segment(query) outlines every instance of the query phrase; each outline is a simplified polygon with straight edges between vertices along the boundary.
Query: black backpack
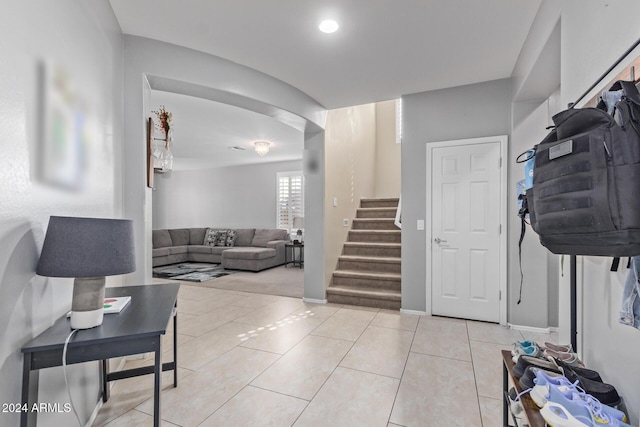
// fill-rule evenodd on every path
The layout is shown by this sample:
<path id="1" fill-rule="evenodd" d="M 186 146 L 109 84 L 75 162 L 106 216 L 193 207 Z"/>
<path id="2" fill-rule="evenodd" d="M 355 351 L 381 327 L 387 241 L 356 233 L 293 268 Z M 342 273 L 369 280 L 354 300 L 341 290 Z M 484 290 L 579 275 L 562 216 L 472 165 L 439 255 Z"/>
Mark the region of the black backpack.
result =
<path id="1" fill-rule="evenodd" d="M 621 91 L 621 99 L 616 103 L 612 114 L 607 113 L 605 104 L 602 100 L 596 108 L 570 108 L 553 116 L 554 128 L 535 148 L 535 162 L 533 176 L 533 189 L 528 189 L 520 214 L 523 218 L 528 212 L 533 230 L 539 235 L 541 244 L 555 254 L 610 256 L 634 256 L 640 254 L 640 94 L 633 82 L 617 81 L 609 91 Z"/>

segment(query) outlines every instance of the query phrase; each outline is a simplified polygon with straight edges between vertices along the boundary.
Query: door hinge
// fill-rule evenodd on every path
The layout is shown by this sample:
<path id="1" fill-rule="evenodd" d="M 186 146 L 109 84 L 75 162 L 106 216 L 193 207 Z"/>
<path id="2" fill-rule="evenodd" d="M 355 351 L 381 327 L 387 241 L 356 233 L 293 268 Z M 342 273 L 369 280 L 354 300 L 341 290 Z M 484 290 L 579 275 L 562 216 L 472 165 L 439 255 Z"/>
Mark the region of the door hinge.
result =
<path id="1" fill-rule="evenodd" d="M 501 301 L 502 297 L 502 293 L 500 289 L 499 291 L 499 301 Z"/>
<path id="2" fill-rule="evenodd" d="M 502 157 L 500 157 L 499 160 L 499 168 L 502 168 Z"/>
<path id="3" fill-rule="evenodd" d="M 499 224 L 499 235 L 501 235 L 502 231 L 502 224 Z"/>

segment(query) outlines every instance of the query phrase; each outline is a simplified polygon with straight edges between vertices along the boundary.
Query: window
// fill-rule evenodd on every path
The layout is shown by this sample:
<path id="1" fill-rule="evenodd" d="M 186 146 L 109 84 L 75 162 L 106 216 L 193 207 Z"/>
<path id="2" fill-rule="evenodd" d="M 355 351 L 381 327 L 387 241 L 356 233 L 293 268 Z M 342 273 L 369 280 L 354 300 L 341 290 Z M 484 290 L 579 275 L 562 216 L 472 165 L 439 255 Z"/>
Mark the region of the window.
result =
<path id="1" fill-rule="evenodd" d="M 302 171 L 296 171 L 292 172 L 279 172 L 277 175 L 277 228 L 284 229 L 291 233 L 293 229 L 293 222 L 295 217 L 304 217 L 304 179 Z"/>

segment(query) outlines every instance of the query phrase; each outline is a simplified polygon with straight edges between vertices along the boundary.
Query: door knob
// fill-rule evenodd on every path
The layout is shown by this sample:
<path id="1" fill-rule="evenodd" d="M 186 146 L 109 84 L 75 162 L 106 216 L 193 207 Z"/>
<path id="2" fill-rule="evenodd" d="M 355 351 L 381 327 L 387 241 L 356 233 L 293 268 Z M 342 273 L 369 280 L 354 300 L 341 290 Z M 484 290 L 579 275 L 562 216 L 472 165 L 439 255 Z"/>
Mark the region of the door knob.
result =
<path id="1" fill-rule="evenodd" d="M 438 237 L 436 237 L 435 239 L 434 237 L 434 242 L 437 244 L 439 244 L 447 241 L 445 240 L 443 240 Z"/>

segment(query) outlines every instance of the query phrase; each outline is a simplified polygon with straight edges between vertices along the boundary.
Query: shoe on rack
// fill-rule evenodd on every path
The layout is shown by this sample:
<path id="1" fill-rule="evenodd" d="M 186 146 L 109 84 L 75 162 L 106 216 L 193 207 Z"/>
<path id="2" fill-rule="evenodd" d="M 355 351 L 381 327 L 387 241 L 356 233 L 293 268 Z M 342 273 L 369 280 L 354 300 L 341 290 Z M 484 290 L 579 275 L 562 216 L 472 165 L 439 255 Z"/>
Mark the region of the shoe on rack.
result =
<path id="1" fill-rule="evenodd" d="M 549 349 L 556 352 L 567 353 L 575 353 L 571 344 L 561 345 L 557 345 L 552 343 L 546 342 L 545 341 L 544 346 L 545 349 Z"/>
<path id="2" fill-rule="evenodd" d="M 533 389 L 535 387 L 536 371 L 541 370 L 547 375 L 551 377 L 559 376 L 562 377 L 564 376 L 561 370 L 551 369 L 545 369 L 534 366 L 528 366 L 525 370 L 523 375 L 519 378 L 519 385 L 521 390 Z"/>
<path id="3" fill-rule="evenodd" d="M 572 353 L 558 352 L 548 348 L 544 350 L 544 355 L 551 358 L 559 360 L 572 367 L 578 367 L 583 368 L 584 366 L 582 362 L 579 358 L 576 353 Z"/>
<path id="4" fill-rule="evenodd" d="M 527 367 L 532 366 L 552 371 L 560 371 L 559 367 L 554 363 L 548 359 L 524 355 L 519 357 L 513 368 L 513 375 L 518 379 L 522 377 Z"/>
<path id="5" fill-rule="evenodd" d="M 614 407 L 620 403 L 621 399 L 617 391 L 613 385 L 595 381 L 588 379 L 577 374 L 571 368 L 563 369 L 564 375 L 571 383 L 575 383 L 588 394 L 590 394 L 600 402 L 606 405 Z"/>
<path id="6" fill-rule="evenodd" d="M 515 347 L 511 351 L 512 356 L 516 356 L 517 354 L 521 354 L 520 350 L 524 348 L 534 346 L 538 346 L 539 348 L 538 344 L 533 341 L 527 340 L 523 340 L 525 341 L 517 341 L 513 343 L 513 347 Z"/>
<path id="7" fill-rule="evenodd" d="M 563 370 L 563 373 L 565 369 L 570 369 L 576 374 L 587 379 L 599 382 L 603 382 L 603 381 L 598 372 L 590 369 L 571 366 L 560 360 L 557 359 L 553 361 Z"/>
<path id="8" fill-rule="evenodd" d="M 569 399 L 555 387 L 549 386 L 549 393 L 547 401 L 540 411 L 541 415 L 548 424 L 554 427 L 627 427 L 631 426 L 609 415 L 592 403 L 579 399 Z"/>
<path id="9" fill-rule="evenodd" d="M 611 417 L 621 421 L 626 421 L 626 414 L 618 409 L 603 404 L 579 387 L 576 383 L 571 383 L 565 376 L 559 376 L 555 374 L 549 375 L 543 370 L 536 368 L 531 369 L 535 374 L 535 385 L 530 392 L 530 396 L 534 402 L 539 407 L 543 407 L 549 398 L 550 388 L 555 388 L 568 399 L 585 401 L 596 409 L 605 413 Z"/>
<path id="10" fill-rule="evenodd" d="M 538 345 L 534 344 L 534 345 L 527 347 L 521 347 L 514 349 L 515 355 L 514 353 L 512 359 L 514 363 L 517 363 L 518 358 L 523 355 L 534 357 L 543 357 L 543 352 Z"/>

